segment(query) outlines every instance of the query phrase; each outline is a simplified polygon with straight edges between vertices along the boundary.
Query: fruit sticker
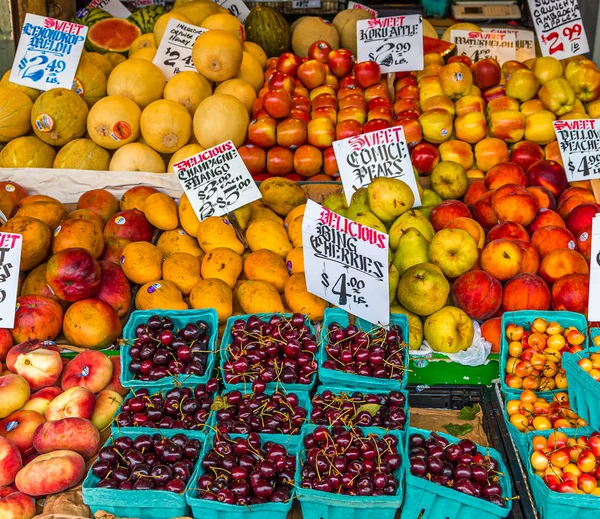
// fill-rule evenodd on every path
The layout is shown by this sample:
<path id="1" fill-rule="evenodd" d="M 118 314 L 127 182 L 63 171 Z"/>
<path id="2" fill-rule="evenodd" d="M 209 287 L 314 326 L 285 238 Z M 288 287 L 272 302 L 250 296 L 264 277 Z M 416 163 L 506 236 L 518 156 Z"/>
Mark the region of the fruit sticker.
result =
<path id="1" fill-rule="evenodd" d="M 73 81 L 72 88 L 72 89 L 77 95 L 82 96 L 84 95 L 85 91 L 85 89 L 83 84 L 76 76 Z"/>
<path id="2" fill-rule="evenodd" d="M 35 124 L 38 130 L 43 133 L 47 133 L 51 132 L 54 127 L 54 121 L 50 114 L 42 113 L 37 116 L 35 120 Z"/>
<path id="3" fill-rule="evenodd" d="M 125 217 L 121 216 L 119 216 L 114 220 L 117 225 L 123 225 L 127 222 L 126 221 Z"/>
<path id="4" fill-rule="evenodd" d="M 15 191 L 15 187 L 11 184 L 7 184 L 5 187 L 5 189 L 6 191 L 11 193 Z"/>
<path id="5" fill-rule="evenodd" d="M 127 122 L 123 121 L 119 121 L 114 124 L 112 131 L 110 135 L 111 138 L 116 141 L 124 140 L 128 139 L 131 135 L 131 127 Z"/>
<path id="6" fill-rule="evenodd" d="M 160 283 L 154 283 L 147 288 L 147 292 L 150 294 L 154 293 L 157 290 L 162 287 L 161 286 Z"/>
<path id="7" fill-rule="evenodd" d="M 55 231 L 54 233 L 54 237 L 55 237 L 59 234 L 61 230 L 61 226 L 58 226 Z"/>

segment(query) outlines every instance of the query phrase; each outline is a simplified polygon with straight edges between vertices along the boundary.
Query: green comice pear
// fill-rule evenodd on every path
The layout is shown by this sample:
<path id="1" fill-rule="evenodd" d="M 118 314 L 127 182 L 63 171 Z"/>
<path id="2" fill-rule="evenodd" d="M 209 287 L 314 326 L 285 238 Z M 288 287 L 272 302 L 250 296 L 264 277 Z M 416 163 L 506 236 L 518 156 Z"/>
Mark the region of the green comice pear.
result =
<path id="1" fill-rule="evenodd" d="M 343 193 L 339 192 L 340 193 L 333 193 L 327 196 L 323 201 L 322 205 L 332 211 L 343 216 L 346 216 L 348 207 L 346 203 L 345 197 Z"/>
<path id="2" fill-rule="evenodd" d="M 407 316 L 409 324 L 409 348 L 412 350 L 418 350 L 423 342 L 424 334 L 423 324 L 419 316 L 409 311 L 397 302 L 391 305 L 390 310 L 390 314 L 403 314 Z"/>
<path id="3" fill-rule="evenodd" d="M 357 214 L 353 220 L 356 222 L 371 228 L 387 234 L 387 229 L 383 222 L 376 217 L 373 213 L 369 211 L 365 211 Z"/>
<path id="4" fill-rule="evenodd" d="M 392 223 L 397 217 L 411 209 L 414 203 L 415 198 L 410 186 L 401 180 L 392 178 L 382 177 L 377 177 L 368 185 L 368 203 L 371 211 L 381 220 L 385 223 Z"/>
<path id="5" fill-rule="evenodd" d="M 389 265 L 388 273 L 389 295 L 389 300 L 390 302 L 394 300 L 396 296 L 397 288 L 400 279 L 400 275 L 397 268 L 392 264 Z"/>
<path id="6" fill-rule="evenodd" d="M 439 204 L 443 201 L 441 197 L 436 193 L 432 190 L 428 189 L 424 189 L 421 198 L 422 206 L 416 209 L 420 210 L 428 219 L 433 208 Z"/>
<path id="7" fill-rule="evenodd" d="M 357 190 L 352 196 L 350 204 L 347 213 L 347 218 L 354 220 L 357 214 L 363 212 L 370 211 L 368 203 L 368 192 L 366 186 Z"/>
<path id="8" fill-rule="evenodd" d="M 389 237 L 390 249 L 397 250 L 399 240 L 403 232 L 412 227 L 417 229 L 424 236 L 426 240 L 431 241 L 435 233 L 435 231 L 432 225 L 424 214 L 420 210 L 411 209 L 397 218 L 390 228 L 389 232 L 390 238 Z"/>
<path id="9" fill-rule="evenodd" d="M 421 233 L 418 229 L 412 227 L 403 232 L 398 242 L 398 246 L 394 255 L 393 264 L 397 268 L 400 275 L 404 274 L 411 266 L 429 262 L 429 242 Z"/>

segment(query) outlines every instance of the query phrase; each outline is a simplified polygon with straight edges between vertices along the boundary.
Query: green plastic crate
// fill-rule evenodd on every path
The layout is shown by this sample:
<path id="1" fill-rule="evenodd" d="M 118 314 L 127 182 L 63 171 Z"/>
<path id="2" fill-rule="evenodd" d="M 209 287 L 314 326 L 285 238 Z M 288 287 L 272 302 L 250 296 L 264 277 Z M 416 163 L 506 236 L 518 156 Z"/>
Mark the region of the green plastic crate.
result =
<path id="1" fill-rule="evenodd" d="M 600 383 L 596 381 L 578 365 L 578 361 L 583 357 L 578 353 L 572 354 L 566 353 L 563 357 L 563 365 L 567 374 L 569 399 L 572 408 L 579 416 L 587 421 L 593 429 L 600 430 Z M 600 347 L 589 348 L 589 352 L 600 353 Z"/>

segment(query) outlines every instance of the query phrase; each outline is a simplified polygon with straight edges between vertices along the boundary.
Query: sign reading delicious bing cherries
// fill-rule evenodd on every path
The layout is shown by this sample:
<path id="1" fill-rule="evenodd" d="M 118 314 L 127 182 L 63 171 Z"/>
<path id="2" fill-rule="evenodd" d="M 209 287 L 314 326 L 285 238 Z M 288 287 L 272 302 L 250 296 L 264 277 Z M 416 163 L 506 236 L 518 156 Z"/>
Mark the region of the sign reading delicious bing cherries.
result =
<path id="1" fill-rule="evenodd" d="M 532 18 L 534 23 L 538 39 L 543 56 L 551 56 L 560 60 L 579 55 L 589 52 L 589 46 L 583 25 L 577 0 L 528 0 Z"/>
<path id="2" fill-rule="evenodd" d="M 600 119 L 583 119 L 581 120 L 561 120 L 553 122 L 568 181 L 600 179 Z"/>
<path id="3" fill-rule="evenodd" d="M 339 168 L 342 182 L 347 202 L 349 204 L 354 191 L 369 184 L 375 177 L 384 177 L 400 179 L 410 186 L 415 198 L 414 207 L 421 206 L 420 197 L 409 154 L 403 129 L 402 127 L 393 127 L 352 137 L 333 143 L 334 152 Z"/>
<path id="4" fill-rule="evenodd" d="M 16 303 L 18 287 L 18 281 L 21 257 L 22 243 L 22 236 L 18 234 L 0 233 L 0 328 L 13 328 L 16 310 Z"/>
<path id="5" fill-rule="evenodd" d="M 469 56 L 473 62 L 479 61 L 483 59 L 492 58 L 496 59 L 501 66 L 505 61 L 516 60 L 516 34 L 484 32 L 463 30 L 451 30 L 451 41 L 457 45 L 457 54 Z"/>
<path id="6" fill-rule="evenodd" d="M 590 272 L 589 292 L 588 313 L 588 321 L 593 322 L 600 321 L 600 216 L 596 215 L 592 221 L 591 265 Z"/>
<path id="7" fill-rule="evenodd" d="M 262 196 L 232 141 L 227 141 L 214 147 L 201 152 L 185 160 L 174 164 L 174 170 L 194 210 L 200 221 L 212 216 L 222 216 L 240 207 L 258 199 Z"/>
<path id="8" fill-rule="evenodd" d="M 308 199 L 303 221 L 302 231 L 305 272 L 312 274 L 305 276 L 308 291 L 349 312 L 374 324 L 389 325 L 388 254 L 388 235 L 346 218 Z"/>
<path id="9" fill-rule="evenodd" d="M 373 60 L 380 65 L 382 73 L 423 70 L 423 62 L 422 16 L 418 15 L 407 15 L 363 20 L 357 21 L 357 28 L 358 62 Z"/>

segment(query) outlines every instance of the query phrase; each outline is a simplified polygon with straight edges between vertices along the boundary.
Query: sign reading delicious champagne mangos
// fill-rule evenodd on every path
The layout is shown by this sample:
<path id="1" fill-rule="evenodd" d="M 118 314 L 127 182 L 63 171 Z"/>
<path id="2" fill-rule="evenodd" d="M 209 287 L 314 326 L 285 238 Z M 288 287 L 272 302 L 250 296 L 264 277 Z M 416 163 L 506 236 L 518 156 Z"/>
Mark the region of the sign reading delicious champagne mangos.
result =
<path id="1" fill-rule="evenodd" d="M 22 236 L 18 234 L 0 233 L 0 328 L 13 328 L 16 309 L 16 303 L 18 287 L 18 282 L 22 244 Z"/>
<path id="2" fill-rule="evenodd" d="M 600 178 L 600 119 L 582 119 L 580 120 L 561 120 L 553 122 L 568 181 L 587 180 Z"/>
<path id="3" fill-rule="evenodd" d="M 349 205 L 354 191 L 371 183 L 374 178 L 379 177 L 395 178 L 404 181 L 411 189 L 415 197 L 414 207 L 421 205 L 417 181 L 414 175 L 403 128 L 398 126 L 355 136 L 333 143 L 334 152 L 338 165 L 346 199 Z"/>
<path id="4" fill-rule="evenodd" d="M 388 235 L 344 217 L 308 199 L 303 221 L 302 230 L 305 271 L 308 291 L 349 312 L 374 324 L 389 325 L 388 255 L 389 241 Z"/>

